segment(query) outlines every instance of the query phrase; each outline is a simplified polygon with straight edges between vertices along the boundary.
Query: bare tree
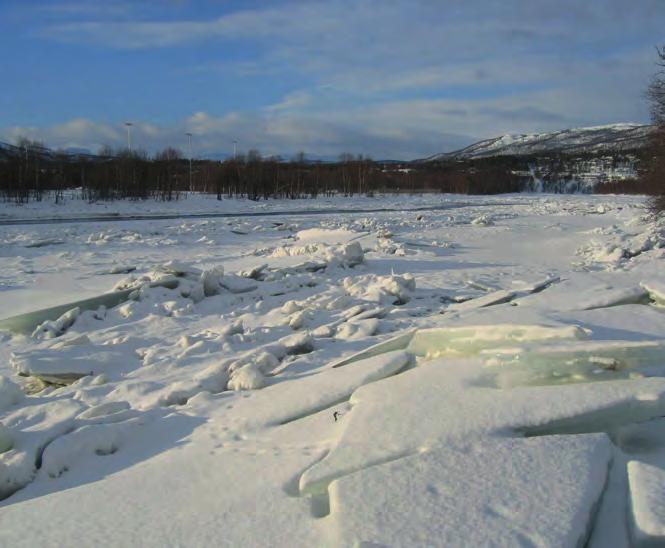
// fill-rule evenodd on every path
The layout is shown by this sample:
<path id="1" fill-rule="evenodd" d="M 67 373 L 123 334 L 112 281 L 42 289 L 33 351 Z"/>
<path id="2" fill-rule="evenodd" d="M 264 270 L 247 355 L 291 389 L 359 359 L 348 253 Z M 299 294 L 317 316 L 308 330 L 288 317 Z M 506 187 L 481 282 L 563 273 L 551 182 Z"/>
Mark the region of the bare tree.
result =
<path id="1" fill-rule="evenodd" d="M 650 103 L 652 120 L 656 126 L 655 131 L 651 134 L 650 144 L 647 150 L 640 175 L 640 183 L 650 193 L 655 195 L 652 204 L 656 211 L 665 212 L 665 46 L 656 49 L 658 58 L 656 63 L 658 68 L 650 83 L 647 92 L 647 97 Z"/>
<path id="2" fill-rule="evenodd" d="M 655 124 L 661 126 L 665 124 L 665 45 L 661 48 L 656 48 L 658 58 L 656 65 L 659 67 L 656 73 L 652 78 L 647 91 L 647 96 L 650 102 L 652 118 Z"/>

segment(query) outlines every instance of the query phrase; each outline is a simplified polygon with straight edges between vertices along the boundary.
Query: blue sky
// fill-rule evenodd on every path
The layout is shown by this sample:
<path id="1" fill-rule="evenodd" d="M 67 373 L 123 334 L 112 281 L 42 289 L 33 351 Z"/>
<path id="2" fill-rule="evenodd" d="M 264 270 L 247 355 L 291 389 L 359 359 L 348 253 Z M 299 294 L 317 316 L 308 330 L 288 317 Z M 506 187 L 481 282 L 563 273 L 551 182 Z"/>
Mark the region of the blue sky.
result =
<path id="1" fill-rule="evenodd" d="M 102 145 L 122 146 L 125 136 L 123 121 L 134 121 L 134 142 L 150 151 L 169 145 L 184 147 L 187 131 L 193 132 L 196 155 L 228 152 L 236 139 L 241 149 L 257 148 L 265 154 L 291 155 L 301 150 L 313 156 L 333 157 L 342 152 L 365 153 L 377 158 L 413 158 L 461 147 L 477 139 L 508 133 L 534 132 L 626 121 L 649 121 L 643 93 L 655 66 L 655 45 L 665 43 L 665 5 L 662 0 L 437 0 L 328 0 L 324 1 L 190 0 L 32 0 L 1 0 L 0 5 L 0 75 L 0 139 L 11 141 L 22 135 L 43 140 L 50 146 L 96 148 Z"/>

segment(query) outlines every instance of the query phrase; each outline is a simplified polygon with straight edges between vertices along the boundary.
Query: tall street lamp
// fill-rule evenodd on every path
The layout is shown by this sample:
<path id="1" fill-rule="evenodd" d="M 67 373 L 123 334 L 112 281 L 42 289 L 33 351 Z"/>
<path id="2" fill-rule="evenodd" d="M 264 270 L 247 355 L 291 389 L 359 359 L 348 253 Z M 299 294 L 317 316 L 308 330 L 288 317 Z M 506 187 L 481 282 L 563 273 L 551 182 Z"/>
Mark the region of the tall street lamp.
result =
<path id="1" fill-rule="evenodd" d="M 189 148 L 189 190 L 191 193 L 192 187 L 192 132 L 188 132 L 185 134 L 188 138 Z"/>
<path id="2" fill-rule="evenodd" d="M 124 124 L 127 128 L 127 143 L 128 151 L 131 152 L 131 128 L 134 124 L 130 122 L 125 122 L 125 124 Z"/>

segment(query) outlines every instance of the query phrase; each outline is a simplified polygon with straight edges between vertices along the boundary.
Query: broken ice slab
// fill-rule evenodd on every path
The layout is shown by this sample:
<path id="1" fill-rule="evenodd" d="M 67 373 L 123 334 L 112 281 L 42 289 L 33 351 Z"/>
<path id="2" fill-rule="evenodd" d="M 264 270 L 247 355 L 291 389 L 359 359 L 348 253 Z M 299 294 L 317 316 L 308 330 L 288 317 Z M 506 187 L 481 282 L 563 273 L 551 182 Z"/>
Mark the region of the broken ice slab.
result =
<path id="1" fill-rule="evenodd" d="M 113 375 L 117 373 L 125 373 L 137 368 L 140 364 L 139 359 L 128 357 L 124 351 L 112 350 L 109 346 L 88 344 L 82 344 L 63 347 L 53 347 L 22 352 L 13 352 L 9 362 L 19 375 L 36 377 L 49 384 L 64 385 L 70 384 L 82 377 L 102 373 Z"/>
<path id="2" fill-rule="evenodd" d="M 649 295 L 650 299 L 658 306 L 665 306 L 665 283 L 657 280 L 649 280 L 647 281 L 642 281 L 640 285 Z"/>
<path id="3" fill-rule="evenodd" d="M 54 321 L 48 320 L 38 325 L 32 334 L 32 338 L 53 338 L 58 337 L 65 333 L 74 323 L 80 315 L 80 308 L 76 307 L 63 314 Z"/>
<path id="4" fill-rule="evenodd" d="M 458 327 L 421 329 L 416 331 L 407 346 L 407 350 L 416 356 L 429 360 L 441 357 L 459 357 L 475 355 L 485 349 L 515 343 L 526 343 L 531 341 L 570 340 L 579 340 L 588 337 L 590 332 L 577 326 L 565 326 L 551 327 L 536 325 L 524 325 L 498 324 L 496 325 L 481 325 Z"/>
<path id="5" fill-rule="evenodd" d="M 448 310 L 460 312 L 506 303 L 514 299 L 518 293 L 517 291 L 503 290 L 498 290 L 474 299 L 469 300 L 459 304 L 451 305 Z"/>
<path id="6" fill-rule="evenodd" d="M 134 289 L 117 291 L 86 299 L 31 312 L 8 318 L 0 321 L 0 330 L 6 330 L 14 333 L 25 334 L 30 334 L 39 325 L 46 321 L 55 321 L 64 314 L 73 309 L 78 308 L 82 310 L 95 310 L 102 306 L 109 308 L 116 306 L 127 300 Z"/>
<path id="7" fill-rule="evenodd" d="M 30 334 L 39 325 L 47 321 L 54 321 L 72 309 L 78 308 L 82 311 L 87 310 L 96 310 L 100 307 L 112 308 L 128 300 L 131 294 L 137 288 L 131 288 L 104 294 L 94 297 L 27 313 L 0 320 L 0 331 L 4 330 L 18 334 Z M 159 281 L 149 284 L 150 287 L 166 287 L 173 290 L 178 284 L 178 280 L 171 280 Z"/>
<path id="8" fill-rule="evenodd" d="M 529 284 L 522 288 L 520 288 L 520 291 L 530 293 L 538 293 L 551 286 L 551 285 L 559 283 L 562 279 L 558 276 L 551 276 L 532 284 Z"/>
<path id="9" fill-rule="evenodd" d="M 461 447 L 443 447 L 410 455 L 384 464 L 372 465 L 333 480 L 329 485 L 330 513 L 336 527 L 335 546 L 357 546 L 361 540 L 373 545 L 393 546 L 584 546 L 589 534 L 595 512 L 603 492 L 612 454 L 610 441 L 603 435 L 557 436 L 533 439 L 484 439 L 470 442 Z M 409 519 L 396 519 L 406 515 Z"/>
<path id="10" fill-rule="evenodd" d="M 471 288 L 486 292 L 492 292 L 497 291 L 497 288 L 491 285 L 477 280 L 469 279 L 465 281 L 466 285 Z"/>
<path id="11" fill-rule="evenodd" d="M 481 355 L 486 359 L 485 364 L 495 371 L 491 373 L 495 385 L 503 388 L 515 386 L 608 380 L 630 377 L 632 372 L 641 368 L 652 367 L 665 368 L 665 341 L 640 341 L 599 340 L 595 341 L 573 341 L 555 344 L 526 345 L 521 347 L 505 348 L 494 347 L 482 350 Z"/>
<path id="12" fill-rule="evenodd" d="M 602 308 L 606 308 L 631 304 L 647 304 L 650 302 L 649 293 L 641 287 L 632 287 L 609 290 L 601 294 L 579 302 L 574 308 L 578 310 L 590 310 Z"/>
<path id="13" fill-rule="evenodd" d="M 341 367 L 363 359 L 396 350 L 405 350 L 421 363 L 441 358 L 458 358 L 479 356 L 485 360 L 486 374 L 480 381 L 499 388 L 508 388 L 516 386 L 542 385 L 626 379 L 665 371 L 665 341 L 583 341 L 590 336 L 590 331 L 574 325 L 552 327 L 537 325 L 521 325 L 500 324 L 490 325 L 420 329 L 407 332 L 334 363 L 332 367 Z"/>
<path id="14" fill-rule="evenodd" d="M 470 299 L 458 304 L 454 304 L 449 307 L 449 311 L 462 312 L 507 303 L 513 301 L 514 299 L 541 292 L 552 285 L 558 283 L 561 279 L 557 276 L 551 276 L 534 283 L 526 285 L 514 290 L 496 290 L 476 298 Z M 491 289 L 472 281 L 467 281 L 467 285 L 484 290 L 489 290 Z"/>
<path id="15" fill-rule="evenodd" d="M 48 246 L 53 245 L 61 245 L 65 243 L 65 241 L 61 239 L 49 238 L 51 239 L 41 239 L 32 241 L 25 244 L 24 245 L 25 248 L 39 248 Z"/>
<path id="16" fill-rule="evenodd" d="M 107 269 L 101 270 L 95 273 L 101 275 L 127 274 L 136 271 L 137 267 L 133 265 L 116 265 Z"/>
<path id="17" fill-rule="evenodd" d="M 665 546 L 665 461 L 659 466 L 631 460 L 628 464 L 628 475 L 630 498 L 630 516 L 632 533 L 634 545 L 640 547 Z"/>
<path id="18" fill-rule="evenodd" d="M 384 342 L 372 346 L 360 352 L 334 363 L 333 367 L 341 367 L 350 363 L 391 351 L 405 349 L 411 354 L 424 360 L 434 359 L 440 357 L 458 357 L 478 354 L 481 350 L 518 342 L 543 341 L 561 339 L 577 340 L 587 338 L 591 332 L 577 326 L 559 326 L 553 327 L 538 325 L 495 324 L 497 325 L 476 325 L 460 327 L 447 327 L 410 330 Z"/>
<path id="19" fill-rule="evenodd" d="M 268 263 L 265 263 L 258 266 L 253 267 L 247 270 L 242 271 L 238 272 L 238 275 L 243 277 L 252 279 L 257 280 L 261 280 L 263 276 L 263 271 L 269 267 Z"/>
<path id="20" fill-rule="evenodd" d="M 244 293 L 253 291 L 259 287 L 255 282 L 248 278 L 231 274 L 227 274 L 221 279 L 219 283 L 222 287 L 235 294 Z"/>
<path id="21" fill-rule="evenodd" d="M 370 358 L 393 351 L 406 349 L 414 334 L 417 330 L 413 329 L 388 340 L 378 344 L 370 346 L 369 348 L 333 363 L 332 367 L 337 368 L 345 366 L 349 364 Z"/>

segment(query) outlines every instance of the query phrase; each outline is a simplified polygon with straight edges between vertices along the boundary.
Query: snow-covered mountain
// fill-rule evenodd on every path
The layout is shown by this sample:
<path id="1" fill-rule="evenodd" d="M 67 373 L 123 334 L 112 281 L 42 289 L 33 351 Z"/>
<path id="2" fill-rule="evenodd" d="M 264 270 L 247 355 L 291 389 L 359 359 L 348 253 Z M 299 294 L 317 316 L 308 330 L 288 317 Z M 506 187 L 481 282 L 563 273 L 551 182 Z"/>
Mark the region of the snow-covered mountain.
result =
<path id="1" fill-rule="evenodd" d="M 620 152 L 640 149 L 645 145 L 654 126 L 631 123 L 622 123 L 601 126 L 567 129 L 548 133 L 530 134 L 510 134 L 480 141 L 457 151 L 437 154 L 425 159 L 425 161 L 435 161 L 455 159 L 471 159 L 498 156 L 515 155 L 519 156 L 551 154 L 574 154 Z"/>
<path id="2" fill-rule="evenodd" d="M 637 179 L 640 152 L 647 144 L 654 126 L 631 123 L 621 123 L 608 125 L 560 130 L 555 132 L 535 134 L 513 134 L 480 141 L 457 151 L 438 154 L 419 161 L 423 163 L 442 162 L 453 162 L 472 163 L 476 160 L 489 160 L 521 179 L 521 189 L 529 191 L 564 192 L 591 192 L 599 184 Z"/>

